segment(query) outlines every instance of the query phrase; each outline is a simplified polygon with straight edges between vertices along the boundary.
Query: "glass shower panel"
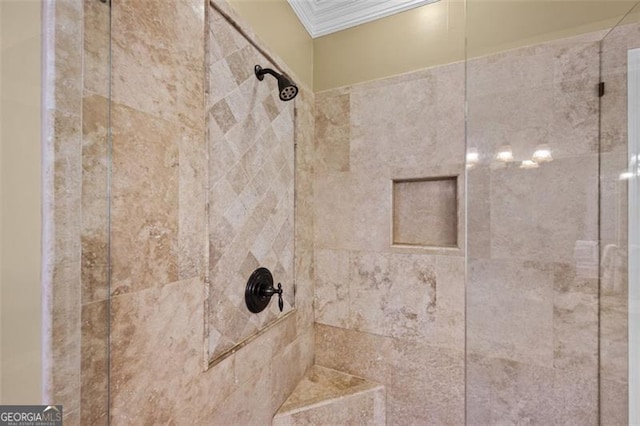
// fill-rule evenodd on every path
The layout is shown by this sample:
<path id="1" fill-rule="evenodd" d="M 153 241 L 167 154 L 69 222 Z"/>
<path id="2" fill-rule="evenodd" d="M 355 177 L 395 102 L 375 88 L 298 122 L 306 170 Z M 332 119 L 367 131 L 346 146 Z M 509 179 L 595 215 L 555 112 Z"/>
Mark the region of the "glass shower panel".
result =
<path id="1" fill-rule="evenodd" d="M 637 266 L 637 259 L 633 260 L 633 238 L 637 239 L 638 220 L 637 199 L 631 196 L 637 191 L 637 141 L 638 91 L 640 52 L 640 8 L 636 5 L 601 41 L 601 80 L 604 84 L 604 92 L 600 104 L 600 328 L 600 391 L 602 424 L 636 424 L 640 419 L 637 412 L 638 404 L 629 403 L 638 399 L 637 386 L 637 350 L 637 318 L 633 322 L 633 315 L 637 315 L 633 308 L 638 299 L 637 288 L 628 284 L 637 282 L 637 274 L 634 280 L 632 265 Z"/>
<path id="2" fill-rule="evenodd" d="M 493 3 L 467 2 L 467 246 L 466 327 L 466 424 L 522 423 L 555 424 L 595 424 L 598 419 L 598 95 L 598 43 L 603 33 L 589 33 L 557 38 L 544 20 L 548 14 L 532 14 L 536 1 L 499 6 L 509 12 L 509 24 L 523 31 L 510 38 L 514 31 L 498 34 L 490 29 Z M 527 28 L 540 29 L 541 33 L 527 32 Z"/>

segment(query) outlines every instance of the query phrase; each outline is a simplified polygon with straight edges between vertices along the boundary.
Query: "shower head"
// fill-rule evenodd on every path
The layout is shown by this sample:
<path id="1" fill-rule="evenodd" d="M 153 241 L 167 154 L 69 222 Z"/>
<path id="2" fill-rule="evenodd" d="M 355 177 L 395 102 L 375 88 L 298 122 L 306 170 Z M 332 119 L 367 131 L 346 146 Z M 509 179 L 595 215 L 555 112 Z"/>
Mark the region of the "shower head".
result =
<path id="1" fill-rule="evenodd" d="M 259 65 L 255 65 L 254 70 L 256 76 L 261 82 L 264 78 L 264 74 L 269 74 L 273 76 L 277 79 L 279 91 L 279 96 L 282 101 L 288 101 L 294 98 L 298 93 L 298 89 L 296 85 L 284 74 L 280 74 L 269 68 L 263 68 Z"/>

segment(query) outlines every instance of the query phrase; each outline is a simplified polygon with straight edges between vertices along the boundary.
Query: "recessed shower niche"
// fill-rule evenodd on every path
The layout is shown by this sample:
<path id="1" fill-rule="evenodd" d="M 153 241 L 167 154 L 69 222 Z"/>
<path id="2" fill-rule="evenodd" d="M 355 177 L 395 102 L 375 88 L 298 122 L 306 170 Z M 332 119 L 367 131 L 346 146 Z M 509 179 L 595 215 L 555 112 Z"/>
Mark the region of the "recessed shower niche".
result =
<path id="1" fill-rule="evenodd" d="M 292 311 L 294 304 L 294 103 L 280 101 L 277 80 L 269 77 L 260 82 L 253 71 L 256 64 L 277 69 L 277 65 L 263 54 L 244 36 L 212 5 L 208 8 L 207 73 L 209 89 L 207 95 L 207 143 L 209 147 L 209 277 L 205 332 L 208 348 L 208 362 L 213 364 L 233 352 L 262 330 Z M 283 309 L 280 313 L 276 297 L 261 313 L 251 313 L 245 303 L 245 288 L 250 275 L 260 266 L 272 271 L 274 283 L 282 283 Z"/>
<path id="2" fill-rule="evenodd" d="M 399 245 L 454 248 L 458 247 L 458 176 L 444 176 L 440 177 L 398 180 L 393 180 L 392 241 L 394 245 Z"/>

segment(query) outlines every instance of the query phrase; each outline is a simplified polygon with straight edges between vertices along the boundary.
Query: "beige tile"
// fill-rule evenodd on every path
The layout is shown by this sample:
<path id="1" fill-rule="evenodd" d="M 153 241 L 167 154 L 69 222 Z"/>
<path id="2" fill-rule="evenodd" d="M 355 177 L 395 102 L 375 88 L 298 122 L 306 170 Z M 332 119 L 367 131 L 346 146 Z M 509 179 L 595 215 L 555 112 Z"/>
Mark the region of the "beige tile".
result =
<path id="1" fill-rule="evenodd" d="M 579 374 L 568 374 L 541 367 L 493 358 L 473 357 L 469 361 L 467 368 L 469 404 L 467 418 L 480 419 L 489 423 L 515 423 L 525 421 L 534 423 L 579 425 L 584 424 L 597 424 L 597 381 L 595 377 L 584 377 Z"/>
<path id="2" fill-rule="evenodd" d="M 558 83 L 554 86 L 553 113 L 553 120 L 550 126 L 549 144 L 554 151 L 552 153 L 558 158 L 582 155 L 584 153 L 597 153 L 599 149 L 599 137 L 598 118 L 599 104 L 593 88 L 597 86 L 599 79 L 597 73 L 580 80 Z M 592 64 L 597 66 L 596 61 L 592 59 Z M 593 58 L 598 56 L 593 54 Z"/>
<path id="3" fill-rule="evenodd" d="M 220 59 L 208 65 L 208 71 L 207 75 L 208 85 L 208 95 L 206 96 L 207 108 L 208 109 L 232 92 L 237 86 L 235 79 L 229 67 L 228 62 L 224 59 Z M 210 53 L 209 62 L 216 59 L 211 58 Z"/>
<path id="4" fill-rule="evenodd" d="M 203 283 L 199 278 L 114 297 L 111 302 L 111 377 L 110 384 L 111 406 L 111 420 L 118 424 L 129 424 L 141 422 L 169 422 L 176 418 L 174 407 L 187 407 L 193 397 L 194 380 L 202 371 L 202 349 Z"/>
<path id="5" fill-rule="evenodd" d="M 111 289 L 112 294 L 120 294 L 178 281 L 179 176 L 180 172 L 179 146 L 186 131 L 184 127 L 114 103 L 112 109 L 113 143 L 111 233 L 112 284 Z"/>
<path id="6" fill-rule="evenodd" d="M 82 192 L 81 188 L 82 176 L 82 140 L 81 117 L 79 113 L 69 114 L 56 110 L 52 115 L 54 120 L 53 139 L 52 143 L 54 152 L 53 165 L 53 204 L 54 236 L 54 259 L 57 264 L 66 264 L 80 260 L 81 254 L 81 200 Z"/>
<path id="7" fill-rule="evenodd" d="M 232 27 L 220 12 L 214 7 L 207 7 L 207 19 L 206 23 L 208 28 L 210 42 L 207 46 L 207 55 L 214 61 L 225 57 L 245 46 L 247 43 L 246 39 L 238 34 L 236 30 Z"/>
<path id="8" fill-rule="evenodd" d="M 570 264 L 557 263 L 553 265 L 554 271 L 554 289 L 557 294 L 576 292 L 584 294 L 595 295 L 598 293 L 598 281 L 597 276 L 592 275 L 592 271 L 590 269 L 586 271 L 583 269 Z"/>
<path id="9" fill-rule="evenodd" d="M 544 144 L 550 144 L 554 158 L 559 156 L 558 149 L 562 147 L 557 144 L 551 144 L 552 137 L 550 126 L 554 119 L 554 95 L 551 84 L 540 87 L 521 87 L 508 92 L 501 91 L 476 97 L 470 96 L 469 100 L 468 127 L 468 146 L 477 148 L 481 158 L 488 162 L 493 161 L 500 147 L 504 145 L 510 145 L 513 151 L 513 155 L 516 161 L 531 159 L 537 145 Z M 494 84 L 499 84 L 497 79 Z M 512 113 L 518 111 L 517 115 Z"/>
<path id="10" fill-rule="evenodd" d="M 564 158 L 598 152 L 598 137 L 597 116 L 598 100 L 593 91 L 598 81 L 598 44 L 589 38 L 574 38 L 563 42 L 549 43 L 511 51 L 471 61 L 468 68 L 469 106 L 468 132 L 469 146 L 479 148 L 481 155 L 490 160 L 495 156 L 499 147 L 503 145 L 511 145 L 515 159 L 519 161 L 530 159 L 538 144 L 549 144 L 554 158 Z"/>
<path id="11" fill-rule="evenodd" d="M 227 62 L 238 86 L 239 86 L 244 82 L 251 77 L 255 78 L 253 65 L 256 63 L 256 56 L 251 46 L 246 46 L 241 49 L 234 52 L 227 56 Z"/>
<path id="12" fill-rule="evenodd" d="M 81 400 L 80 411 L 82 424 L 103 425 L 108 425 L 109 391 L 108 381 L 109 375 L 109 337 L 108 332 L 109 316 L 107 300 L 83 305 L 81 315 L 82 326 L 81 331 L 81 383 L 80 394 Z"/>
<path id="13" fill-rule="evenodd" d="M 320 173 L 324 171 L 349 171 L 350 129 L 350 94 L 348 89 L 339 89 L 320 93 L 316 97 L 314 130 L 315 160 L 314 171 Z"/>
<path id="14" fill-rule="evenodd" d="M 202 276 L 206 268 L 206 245 L 208 241 L 206 229 L 207 225 L 206 207 L 207 197 L 206 191 L 208 178 L 207 173 L 207 149 L 203 133 L 186 127 L 178 143 L 178 160 L 179 164 L 178 181 L 178 245 L 177 252 L 178 276 L 180 280 Z"/>
<path id="15" fill-rule="evenodd" d="M 236 121 L 242 122 L 252 117 L 259 129 L 259 132 L 264 131 L 270 122 L 267 113 L 262 104 L 264 99 L 272 97 L 273 94 L 277 93 L 277 86 L 273 84 L 274 79 L 260 81 L 256 78 L 252 77 L 240 84 L 238 88 L 229 94 L 226 98 L 230 109 Z M 244 68 L 250 69 L 251 75 L 253 75 L 253 62 L 247 62 L 243 64 Z M 283 103 L 278 100 L 277 103 Z"/>
<path id="16" fill-rule="evenodd" d="M 494 170 L 491 177 L 491 253 L 494 258 L 527 259 L 535 259 L 539 261 L 574 263 L 581 262 L 583 250 L 594 249 L 597 238 L 598 209 L 597 184 L 597 156 L 590 156 L 571 159 L 555 160 L 536 169 L 523 169 L 512 167 Z"/>
<path id="17" fill-rule="evenodd" d="M 514 262 L 473 260 L 469 265 L 467 291 L 467 350 L 471 353 L 551 367 L 553 363 L 554 351 L 553 268 L 549 265 L 533 262 L 518 263 Z"/>
<path id="18" fill-rule="evenodd" d="M 222 99 L 212 106 L 210 113 L 211 115 L 222 131 L 226 134 L 237 122 L 230 109 L 228 103 L 226 99 Z"/>
<path id="19" fill-rule="evenodd" d="M 392 350 L 392 338 L 360 332 L 350 329 L 329 326 L 315 323 L 315 364 L 367 379 L 384 385 L 389 391 L 388 382 L 382 378 L 386 372 L 387 364 L 394 361 Z M 362 354 L 368 354 L 363 358 Z"/>
<path id="20" fill-rule="evenodd" d="M 603 379 L 616 382 L 623 383 L 627 381 L 628 373 L 628 319 L 627 315 L 628 311 L 628 303 L 626 298 L 612 296 L 602 295 L 600 301 L 600 374 Z"/>
<path id="21" fill-rule="evenodd" d="M 465 120 L 465 111 L 463 106 L 465 102 L 465 92 L 463 88 L 465 80 L 465 65 L 460 62 L 434 68 L 432 71 L 435 77 L 436 84 L 435 93 L 437 108 L 436 112 L 437 150 L 443 154 L 438 155 L 442 160 L 444 164 L 462 165 L 464 161 L 465 139 L 465 128 L 462 124 Z"/>
<path id="22" fill-rule="evenodd" d="M 82 231 L 82 133 L 83 97 L 82 88 L 82 66 L 83 48 L 82 43 L 83 1 L 67 1 L 51 4 L 46 11 L 49 19 L 46 37 L 53 45 L 48 60 L 44 84 L 49 90 L 44 99 L 47 139 L 44 143 L 44 165 L 43 176 L 47 181 L 43 183 L 44 199 L 51 204 L 43 206 L 45 217 L 49 216 L 52 240 L 45 248 L 45 279 L 51 285 L 44 294 L 45 311 L 52 315 L 43 323 L 44 349 L 43 396 L 49 403 L 64 404 L 65 424 L 80 424 L 81 354 L 81 333 L 80 310 L 82 299 L 81 269 L 82 253 L 81 239 Z"/>
<path id="23" fill-rule="evenodd" d="M 52 72 L 47 75 L 47 86 L 53 88 L 52 98 L 47 99 L 46 108 L 54 108 L 60 112 L 79 114 L 82 108 L 82 87 L 83 83 L 82 74 L 83 39 L 82 35 L 83 31 L 83 2 L 78 0 L 55 3 L 52 17 L 55 21 L 53 44 L 54 53 L 53 57 Z"/>
<path id="24" fill-rule="evenodd" d="M 295 131 L 296 153 L 296 163 L 297 171 L 303 176 L 302 172 L 306 173 L 310 172 L 315 161 L 314 139 L 315 135 L 315 97 L 313 93 L 303 88 L 299 92 L 296 107 L 296 120 L 294 121 Z"/>
<path id="25" fill-rule="evenodd" d="M 423 343 L 383 337 L 351 330 L 326 326 L 317 324 L 316 329 L 316 364 L 328 367 L 380 383 L 385 386 L 387 397 L 386 417 L 389 424 L 460 424 L 464 422 L 464 353 L 460 350 L 451 350 L 433 347 Z"/>
<path id="26" fill-rule="evenodd" d="M 466 262 L 464 257 L 448 256 L 436 256 L 436 273 L 437 289 L 436 310 L 435 314 L 436 320 L 434 333 L 426 339 L 431 345 L 460 350 L 465 346 L 465 335 L 466 327 L 465 318 Z"/>
<path id="27" fill-rule="evenodd" d="M 278 415 L 289 414 L 303 408 L 309 408 L 314 405 L 320 403 L 330 403 L 331 400 L 337 400 L 345 396 L 358 393 L 364 390 L 371 390 L 380 386 L 362 378 L 317 365 L 314 365 L 306 374 L 304 378 L 300 381 L 285 403 L 279 409 Z"/>
<path id="28" fill-rule="evenodd" d="M 350 311 L 350 327 L 357 330 L 390 337 L 419 339 L 433 333 L 436 312 L 437 288 L 435 265 L 435 258 L 431 256 L 400 254 L 355 253 L 351 258 L 349 281 Z"/>
<path id="29" fill-rule="evenodd" d="M 315 260 L 315 293 L 314 305 L 315 322 L 340 327 L 347 327 L 350 323 L 350 318 L 349 309 L 350 305 L 349 290 L 349 282 L 350 256 L 349 252 L 329 250 L 317 250 Z"/>
<path id="30" fill-rule="evenodd" d="M 585 78 L 592 79 L 597 79 L 599 76 L 599 66 L 597 58 L 599 49 L 599 41 L 603 35 L 596 32 L 593 32 L 579 36 L 571 37 L 559 40 L 548 44 L 554 51 L 554 82 L 578 81 Z"/>
<path id="31" fill-rule="evenodd" d="M 108 116 L 108 100 L 100 96 L 89 95 L 84 97 L 82 125 L 83 130 L 82 153 L 82 193 L 81 197 L 82 227 L 81 231 L 82 259 L 82 303 L 104 300 L 108 297 L 107 272 L 108 256 L 108 202 L 107 191 L 108 169 L 108 143 L 107 138 Z"/>
<path id="32" fill-rule="evenodd" d="M 617 148 L 626 147 L 627 135 L 627 105 L 626 94 L 627 88 L 626 71 L 622 70 L 613 70 L 609 68 L 614 65 L 607 56 L 610 52 L 604 46 L 602 55 L 603 59 L 602 72 L 602 81 L 605 81 L 605 95 L 600 98 L 600 129 L 601 143 L 600 152 L 606 153 Z M 625 56 L 622 63 L 626 64 L 626 52 Z M 615 66 L 619 63 L 615 61 Z"/>
<path id="33" fill-rule="evenodd" d="M 220 356 L 243 340 L 243 336 L 243 332 L 252 315 L 245 306 L 237 306 L 245 302 L 242 298 L 237 302 L 215 291 L 210 292 L 209 312 L 208 316 L 209 326 L 209 333 L 215 330 L 218 337 L 214 339 L 214 334 L 209 337 L 209 347 L 212 352 L 211 357 L 212 360 Z M 241 290 L 238 285 L 236 290 Z"/>
<path id="34" fill-rule="evenodd" d="M 312 409 L 305 411 L 301 411 L 285 416 L 275 418 L 272 424 L 279 426 L 284 426 L 300 424 L 355 424 L 382 425 L 386 424 L 384 414 L 381 409 L 376 412 L 375 406 L 380 405 L 384 406 L 384 395 L 382 389 L 377 392 L 370 392 L 354 396 L 342 398 L 338 401 L 334 401 L 325 405 L 316 406 Z"/>
<path id="35" fill-rule="evenodd" d="M 525 421 L 536 423 L 544 423 L 553 422 L 555 414 L 554 391 L 554 375 L 553 370 L 494 358 L 473 357 L 468 359 L 467 374 L 469 387 L 467 391 L 469 400 L 467 417 L 473 419 L 477 419 L 481 422 L 507 424 Z"/>
<path id="36" fill-rule="evenodd" d="M 51 300 L 46 301 L 51 307 L 52 316 L 47 328 L 42 332 L 48 335 L 47 340 L 51 343 L 51 347 L 47 349 L 48 362 L 55 366 L 48 376 L 50 382 L 45 384 L 46 393 L 53 403 L 63 405 L 68 413 L 79 410 L 80 406 L 81 378 L 81 338 L 81 300 L 80 265 L 78 261 L 70 264 L 58 264 L 53 269 Z"/>
<path id="37" fill-rule="evenodd" d="M 315 240 L 317 247 L 348 250 L 372 250 L 381 251 L 386 249 L 390 246 L 391 184 L 389 180 L 375 176 L 341 173 L 335 174 L 318 176 L 314 183 Z"/>
<path id="38" fill-rule="evenodd" d="M 394 339 L 391 355 L 395 359 L 387 369 L 386 373 L 389 378 L 384 383 L 387 390 L 387 418 L 391 424 L 463 424 L 465 400 L 464 401 L 465 378 L 464 353 L 459 350 L 452 350 L 433 347 L 423 342 L 410 342 Z"/>
<path id="39" fill-rule="evenodd" d="M 624 425 L 629 423 L 628 415 L 629 411 L 628 404 L 629 399 L 628 394 L 628 384 L 625 382 L 618 382 L 605 379 L 600 380 L 600 418 L 601 424 L 607 426 Z"/>
<path id="40" fill-rule="evenodd" d="M 572 372 L 579 371 L 583 377 L 596 377 L 598 368 L 598 300 L 596 295 L 572 292 L 562 293 L 556 292 L 554 296 L 554 315 L 553 319 L 554 339 L 554 367 L 562 371 Z"/>
<path id="41" fill-rule="evenodd" d="M 268 368 L 271 374 L 270 379 L 270 395 L 271 405 L 269 411 L 274 414 L 294 390 L 296 386 L 304 376 L 306 368 L 305 363 L 301 362 L 301 346 L 295 341 L 283 349 L 275 353 Z"/>
<path id="42" fill-rule="evenodd" d="M 235 370 L 235 380 L 239 383 L 244 383 L 251 379 L 258 371 L 271 369 L 271 361 L 274 357 L 277 351 L 283 348 L 275 348 L 272 341 L 271 341 L 261 334 L 246 347 L 241 349 L 236 353 L 234 366 Z"/>
<path id="43" fill-rule="evenodd" d="M 383 387 L 360 378 L 319 366 L 313 366 L 304 378 L 300 381 L 287 400 L 280 408 L 273 421 L 273 425 L 314 424 L 362 424 L 385 425 L 385 393 Z"/>
<path id="44" fill-rule="evenodd" d="M 201 424 L 209 422 L 214 424 L 229 425 L 254 425 L 270 424 L 273 414 L 271 411 L 270 388 L 270 381 L 271 373 L 267 368 L 256 372 L 254 376 L 250 379 L 251 383 L 236 387 L 234 392 L 221 404 L 214 408 L 210 416 L 201 420 Z M 250 404 L 246 403 L 251 400 Z"/>
<path id="45" fill-rule="evenodd" d="M 190 396 L 190 403 L 180 407 L 178 414 L 186 418 L 193 419 L 194 422 L 199 422 L 211 416 L 211 413 L 223 405 L 223 403 L 233 392 L 239 388 L 239 384 L 235 376 L 235 355 L 226 358 L 206 371 L 201 372 L 191 378 L 191 382 L 188 389 Z"/>
<path id="46" fill-rule="evenodd" d="M 109 89 L 110 51 L 110 39 L 111 35 L 110 20 L 110 7 L 108 3 L 89 1 L 83 1 L 84 11 L 83 20 L 84 24 L 83 37 L 84 48 L 82 57 L 83 59 L 83 81 L 84 89 L 108 98 Z"/>
<path id="47" fill-rule="evenodd" d="M 166 3 L 155 1 L 142 2 L 123 0 L 113 4 L 111 21 L 112 47 L 112 101 L 146 113 L 155 117 L 179 123 L 197 129 L 204 128 L 204 2 L 194 0 Z M 176 26 L 177 21 L 184 24 Z"/>
<path id="48" fill-rule="evenodd" d="M 63 409 L 63 423 L 66 425 L 81 425 L 81 415 L 79 410 L 69 411 L 64 410 L 64 406 Z"/>
<path id="49" fill-rule="evenodd" d="M 370 89 L 366 85 L 353 87 L 351 91 L 350 170 L 362 173 L 370 173 L 374 169 L 377 176 L 390 177 L 395 168 L 415 169 L 433 164 L 438 164 L 441 156 L 436 144 L 435 116 L 437 107 L 434 102 L 430 102 L 435 92 L 435 78 L 429 74 L 425 77 L 404 83 L 396 83 L 392 80 L 387 85 Z"/>
<path id="50" fill-rule="evenodd" d="M 467 232 L 467 239 L 466 241 L 469 259 L 482 259 L 491 258 L 491 195 L 491 171 L 489 167 L 482 165 L 475 165 L 467 171 L 466 179 L 467 185 L 467 195 L 465 200 L 467 211 L 466 224 Z"/>
<path id="51" fill-rule="evenodd" d="M 553 80 L 554 72 L 554 66 L 553 62 L 554 50 L 547 45 L 541 44 L 507 51 L 471 60 L 467 65 L 468 69 L 469 97 L 481 96 L 498 91 L 509 91 L 534 88 L 542 86 Z"/>
<path id="52" fill-rule="evenodd" d="M 557 424 L 576 425 L 595 425 L 599 424 L 598 418 L 599 408 L 599 403 L 597 371 L 594 367 L 590 374 L 578 373 L 555 370 L 554 375 L 552 420 Z"/>

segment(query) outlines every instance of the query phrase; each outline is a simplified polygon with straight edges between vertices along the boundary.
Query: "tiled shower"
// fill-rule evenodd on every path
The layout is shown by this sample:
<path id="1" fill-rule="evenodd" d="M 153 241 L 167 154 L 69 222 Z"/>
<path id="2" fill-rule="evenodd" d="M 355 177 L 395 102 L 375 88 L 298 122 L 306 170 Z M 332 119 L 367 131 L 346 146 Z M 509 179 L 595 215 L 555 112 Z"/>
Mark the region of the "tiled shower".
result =
<path id="1" fill-rule="evenodd" d="M 45 397 L 64 406 L 67 424 L 268 424 L 290 396 L 327 370 L 354 383 L 373 383 L 376 416 L 353 418 L 355 423 L 402 425 L 521 424 L 625 424 L 629 423 L 628 295 L 628 192 L 635 184 L 627 138 L 627 51 L 640 47 L 640 31 L 635 10 L 613 27 L 485 54 L 469 38 L 463 60 L 313 93 L 225 1 L 58 0 L 46 3 L 45 16 L 52 49 L 47 65 L 47 146 L 50 153 L 45 175 L 50 243 L 46 248 L 46 309 L 49 319 Z M 261 314 L 251 314 L 243 303 L 246 280 L 257 267 L 268 267 L 283 287 L 283 311 L 273 301 Z M 256 64 L 285 71 L 301 90 L 293 102 L 280 101 L 275 79 L 256 80 Z M 473 26 L 474 5 L 469 4 L 467 25 Z"/>

